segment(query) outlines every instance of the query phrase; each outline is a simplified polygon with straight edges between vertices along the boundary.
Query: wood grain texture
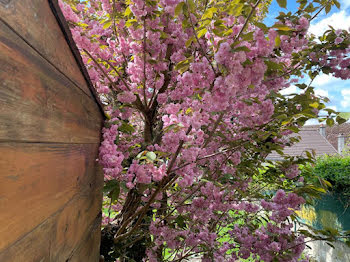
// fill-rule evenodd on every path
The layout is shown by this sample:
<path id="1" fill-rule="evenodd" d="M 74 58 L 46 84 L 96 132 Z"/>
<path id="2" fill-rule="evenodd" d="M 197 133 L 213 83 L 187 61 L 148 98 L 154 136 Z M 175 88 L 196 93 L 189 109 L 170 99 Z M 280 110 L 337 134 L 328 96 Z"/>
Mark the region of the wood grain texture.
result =
<path id="1" fill-rule="evenodd" d="M 32 232 L 19 240 L 13 245 L 6 249 L 7 250 L 0 251 L 0 261 L 5 262 L 50 262 L 50 248 L 51 238 L 54 233 L 55 217 L 47 220 L 43 223 L 35 228 Z M 59 262 L 65 262 L 64 260 Z"/>
<path id="2" fill-rule="evenodd" d="M 72 53 L 86 82 L 91 92 L 94 96 L 94 99 L 99 106 L 99 107 L 101 111 L 102 115 L 104 115 L 104 107 L 99 97 L 97 92 L 92 83 L 87 70 L 83 61 L 79 50 L 73 38 L 71 31 L 59 5 L 58 0 L 48 0 L 49 4 L 54 15 L 61 29 Z"/>
<path id="3" fill-rule="evenodd" d="M 0 136 L 0 141 L 32 141 L 70 143 L 100 143 L 100 133 L 103 117 L 96 102 L 85 95 L 78 89 L 64 76 L 40 56 L 4 24 L 0 20 Z"/>
<path id="4" fill-rule="evenodd" d="M 94 221 L 94 223 L 88 228 L 87 232 L 81 242 L 77 247 L 77 248 L 72 254 L 69 260 L 69 262 L 98 262 L 99 260 L 100 238 L 101 240 L 101 227 L 100 229 L 101 219 L 99 218 Z"/>
<path id="5" fill-rule="evenodd" d="M 78 145 L 60 144 L 0 143 L 0 225 L 0 251 L 33 230 L 37 226 L 42 223 L 68 203 L 72 199 L 78 195 L 84 195 L 87 189 L 93 192 L 101 189 L 103 181 L 102 180 L 101 170 L 94 160 L 97 158 L 98 150 L 98 144 L 88 144 Z M 87 197 L 87 203 L 79 201 L 71 211 L 71 217 L 79 216 L 79 212 L 83 213 L 80 208 L 84 209 L 86 204 L 89 206 L 96 197 Z M 59 225 L 64 224 L 59 218 Z M 98 201 L 99 205 L 101 204 L 101 197 Z M 85 230 L 83 225 L 81 230 Z"/>
<path id="6" fill-rule="evenodd" d="M 93 96 L 81 72 L 58 24 L 55 17 L 52 13 L 49 4 L 48 0 L 12 0 L 5 5 L 0 5 L 0 20 L 4 21 L 19 35 L 44 57 L 54 65 L 70 79 L 89 96 L 92 98 Z"/>
<path id="7" fill-rule="evenodd" d="M 101 219 L 100 215 L 101 209 L 101 203 L 102 195 L 101 190 L 96 191 L 90 188 L 88 190 L 80 194 L 70 203 L 64 209 L 57 217 L 57 221 L 55 225 L 55 236 L 52 240 L 50 257 L 50 261 L 60 261 L 61 258 L 67 259 L 72 257 L 74 252 L 76 252 L 82 246 L 89 245 L 85 239 L 96 233 L 93 228 L 97 222 L 100 232 L 100 227 Z M 94 242 L 99 249 L 99 238 L 98 242 Z M 97 261 L 89 259 L 85 261 Z M 100 253 L 98 249 L 97 254 Z"/>
<path id="8" fill-rule="evenodd" d="M 100 198 L 101 194 L 89 189 L 90 194 L 79 195 L 71 201 L 61 210 L 57 212 L 14 244 L 0 253 L 0 261 L 23 262 L 36 262 L 40 261 L 55 262 L 77 261 L 82 262 L 97 262 L 99 254 L 100 230 L 101 217 L 100 213 Z M 74 214 L 79 214 L 78 220 L 76 220 L 77 216 Z M 76 211 L 72 209 L 79 207 Z M 66 217 L 72 216 L 71 219 Z"/>
<path id="9" fill-rule="evenodd" d="M 57 5 L 57 0 L 0 0 L 0 226 L 0 262 L 64 262 L 71 261 L 98 262 L 99 253 L 103 177 L 101 168 L 96 161 L 101 137 L 101 130 L 104 118 L 102 110 L 78 51 L 72 39 L 67 25 Z"/>

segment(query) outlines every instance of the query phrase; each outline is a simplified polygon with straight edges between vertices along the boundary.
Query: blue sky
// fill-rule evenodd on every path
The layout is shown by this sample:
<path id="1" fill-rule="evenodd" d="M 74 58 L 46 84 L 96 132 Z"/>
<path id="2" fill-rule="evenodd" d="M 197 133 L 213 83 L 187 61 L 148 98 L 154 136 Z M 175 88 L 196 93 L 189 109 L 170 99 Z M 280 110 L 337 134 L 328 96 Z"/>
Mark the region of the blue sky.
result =
<path id="1" fill-rule="evenodd" d="M 316 94 L 327 97 L 331 100 L 327 105 L 328 107 L 341 112 L 350 112 L 350 80 L 340 80 L 328 75 L 320 75 L 314 80 L 313 84 Z M 328 27 L 328 25 L 332 25 L 336 29 L 345 29 L 349 30 L 350 24 L 350 0 L 340 0 L 341 8 L 339 9 L 334 6 L 331 11 L 331 12 L 326 15 L 324 11 L 315 19 L 311 23 L 309 31 L 316 35 L 321 35 Z M 279 13 L 281 11 L 287 12 L 286 9 L 281 9 L 275 0 L 274 0 L 270 8 L 269 17 L 265 18 L 268 24 L 273 23 L 273 17 L 276 17 Z M 287 5 L 288 11 L 295 11 L 298 5 L 295 0 L 288 0 Z M 298 92 L 296 86 L 292 86 L 284 91 L 285 94 Z"/>

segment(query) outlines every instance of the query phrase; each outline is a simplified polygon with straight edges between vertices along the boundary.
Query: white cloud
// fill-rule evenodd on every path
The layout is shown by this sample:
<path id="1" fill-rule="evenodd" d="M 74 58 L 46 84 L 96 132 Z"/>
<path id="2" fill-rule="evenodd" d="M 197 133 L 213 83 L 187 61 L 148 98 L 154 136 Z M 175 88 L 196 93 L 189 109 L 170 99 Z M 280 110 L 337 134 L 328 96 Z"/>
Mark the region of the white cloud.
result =
<path id="1" fill-rule="evenodd" d="M 341 102 L 342 107 L 345 108 L 349 108 L 350 106 L 350 97 L 349 99 L 345 99 L 342 101 Z"/>
<path id="2" fill-rule="evenodd" d="M 337 107 L 335 106 L 328 106 L 326 107 L 335 111 L 337 111 Z"/>
<path id="3" fill-rule="evenodd" d="M 342 107 L 348 110 L 349 110 L 350 106 L 350 89 L 344 89 L 340 91 L 342 92 L 341 93 L 343 97 L 343 100 L 341 102 Z"/>
<path id="4" fill-rule="evenodd" d="M 325 97 L 329 97 L 329 94 L 327 90 L 319 89 L 316 88 L 315 90 L 315 94 L 319 96 Z"/>
<path id="5" fill-rule="evenodd" d="M 318 125 L 319 123 L 318 119 L 310 119 L 306 121 L 305 124 L 306 125 Z"/>
<path id="6" fill-rule="evenodd" d="M 341 92 L 342 96 L 346 97 L 344 96 L 350 96 L 350 89 L 345 89 L 341 90 Z"/>
<path id="7" fill-rule="evenodd" d="M 339 81 L 339 79 L 334 77 L 335 76 L 325 74 L 321 74 L 319 75 L 315 78 L 315 79 L 312 84 L 314 86 L 322 86 L 330 83 L 334 81 Z"/>
<path id="8" fill-rule="evenodd" d="M 350 25 L 350 15 L 346 14 L 345 10 L 343 10 L 336 13 L 334 13 L 330 16 L 317 22 L 310 25 L 309 32 L 318 36 L 322 35 L 325 31 L 329 29 L 329 25 L 330 25 L 336 29 L 348 29 Z M 343 9 L 348 3 L 350 6 L 350 1 L 348 0 L 347 1 L 343 1 L 344 5 Z"/>
<path id="9" fill-rule="evenodd" d="M 293 93 L 300 93 L 300 89 L 295 86 L 296 85 L 291 85 L 291 86 L 287 88 L 280 91 L 280 94 L 285 95 L 289 95 Z"/>

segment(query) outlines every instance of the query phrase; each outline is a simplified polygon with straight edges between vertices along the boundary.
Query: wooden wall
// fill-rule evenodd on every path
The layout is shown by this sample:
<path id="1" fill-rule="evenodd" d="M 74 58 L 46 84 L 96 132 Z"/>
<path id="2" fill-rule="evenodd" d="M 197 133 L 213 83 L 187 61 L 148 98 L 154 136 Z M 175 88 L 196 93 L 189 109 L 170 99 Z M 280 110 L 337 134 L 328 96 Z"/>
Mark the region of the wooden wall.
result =
<path id="1" fill-rule="evenodd" d="M 46 261 L 59 262 L 96 262 L 99 258 L 101 194 L 103 180 L 100 168 L 96 162 L 100 140 L 100 132 L 103 120 L 103 114 L 90 85 L 81 61 L 77 55 L 76 48 L 72 42 L 66 25 L 57 9 L 57 2 L 44 0 L 0 0 L 0 262 L 42 262 Z M 56 8 L 54 13 L 50 7 Z"/>

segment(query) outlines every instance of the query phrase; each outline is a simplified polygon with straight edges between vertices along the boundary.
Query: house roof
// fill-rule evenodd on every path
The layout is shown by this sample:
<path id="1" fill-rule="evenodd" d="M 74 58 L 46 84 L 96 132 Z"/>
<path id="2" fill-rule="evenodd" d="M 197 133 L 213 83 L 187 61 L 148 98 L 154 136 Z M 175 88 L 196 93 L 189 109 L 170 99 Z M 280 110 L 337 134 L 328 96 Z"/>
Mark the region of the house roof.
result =
<path id="1" fill-rule="evenodd" d="M 320 134 L 318 126 L 304 126 L 298 134 L 293 134 L 290 136 L 300 136 L 301 138 L 300 142 L 296 143 L 290 147 L 286 147 L 283 151 L 286 155 L 293 156 L 305 156 L 305 152 L 315 150 L 316 156 L 321 156 L 325 154 L 331 155 L 333 154 L 337 154 L 337 150 L 335 148 L 325 137 Z M 279 160 L 283 159 L 277 152 L 273 152 L 267 156 L 267 160 Z"/>
<path id="2" fill-rule="evenodd" d="M 350 123 L 346 123 L 339 125 L 335 125 L 331 127 L 326 126 L 326 137 L 329 142 L 337 149 L 338 149 L 338 135 L 342 134 L 346 137 L 349 138 L 350 136 Z"/>
<path id="3" fill-rule="evenodd" d="M 326 138 L 332 145 L 337 151 L 338 149 L 338 136 L 342 133 L 345 137 L 350 138 L 350 123 L 344 123 L 340 125 L 326 126 L 325 132 L 326 134 Z M 321 125 L 308 125 L 310 126 L 305 126 L 302 128 L 306 128 L 310 129 L 319 130 L 320 126 Z"/>

